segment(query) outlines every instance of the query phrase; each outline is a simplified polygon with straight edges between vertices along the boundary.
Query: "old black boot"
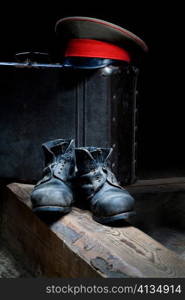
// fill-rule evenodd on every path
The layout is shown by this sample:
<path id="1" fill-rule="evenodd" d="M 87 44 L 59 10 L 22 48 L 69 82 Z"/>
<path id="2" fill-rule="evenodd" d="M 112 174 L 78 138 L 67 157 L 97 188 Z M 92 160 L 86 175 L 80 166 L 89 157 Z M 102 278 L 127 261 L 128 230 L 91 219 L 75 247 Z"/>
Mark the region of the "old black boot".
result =
<path id="1" fill-rule="evenodd" d="M 74 144 L 74 140 L 57 139 L 57 140 L 50 141 L 42 145 L 44 153 L 45 159 L 45 167 L 43 171 L 43 177 L 36 185 L 31 195 L 31 199 L 33 207 L 33 211 L 41 217 L 58 215 L 67 213 L 71 211 L 71 206 L 73 202 L 73 194 L 70 183 L 70 178 L 74 176 L 75 168 L 75 159 Z"/>
<path id="2" fill-rule="evenodd" d="M 108 148 L 104 148 L 87 147 L 83 148 L 76 148 L 75 152 L 76 154 L 76 164 L 78 170 L 76 174 L 76 183 L 77 187 L 78 197 L 83 198 L 83 201 L 87 201 L 90 208 L 93 214 L 93 218 L 98 222 L 104 224 L 109 224 L 119 220 L 126 219 L 135 213 L 133 210 L 134 200 L 128 192 L 123 188 L 119 185 L 114 175 L 110 170 L 108 166 L 108 160 L 113 149 Z"/>

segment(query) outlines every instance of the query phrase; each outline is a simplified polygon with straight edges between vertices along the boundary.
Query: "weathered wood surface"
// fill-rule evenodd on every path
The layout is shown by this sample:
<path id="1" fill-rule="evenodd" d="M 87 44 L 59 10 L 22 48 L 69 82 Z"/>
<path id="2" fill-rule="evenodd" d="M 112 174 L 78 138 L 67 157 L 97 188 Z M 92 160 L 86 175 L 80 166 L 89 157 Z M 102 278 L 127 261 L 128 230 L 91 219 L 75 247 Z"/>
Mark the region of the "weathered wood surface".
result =
<path id="1" fill-rule="evenodd" d="M 165 277 L 185 277 L 185 261 L 140 230 L 128 224 L 123 224 L 119 227 L 112 227 L 104 226 L 93 221 L 89 212 L 73 207 L 73 211 L 56 222 L 49 226 L 40 221 L 31 211 L 30 194 L 33 186 L 22 184 L 13 183 L 8 185 L 4 194 L 3 223 L 3 236 L 8 239 L 14 249 L 18 249 L 23 255 L 32 269 L 35 276 L 75 278 L 96 277 Z"/>

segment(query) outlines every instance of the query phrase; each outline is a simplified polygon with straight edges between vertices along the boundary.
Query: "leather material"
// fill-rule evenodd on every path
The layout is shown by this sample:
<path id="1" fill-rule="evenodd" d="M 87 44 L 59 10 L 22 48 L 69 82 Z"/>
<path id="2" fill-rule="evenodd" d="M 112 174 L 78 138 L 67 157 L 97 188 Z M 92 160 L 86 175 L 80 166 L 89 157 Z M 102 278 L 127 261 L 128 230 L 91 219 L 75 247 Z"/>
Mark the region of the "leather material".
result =
<path id="1" fill-rule="evenodd" d="M 76 154 L 76 164 L 78 170 L 76 174 L 76 181 L 77 189 L 80 195 L 83 199 L 83 201 L 87 201 L 88 204 L 95 217 L 102 218 L 110 217 L 114 217 L 121 214 L 132 212 L 134 207 L 134 200 L 132 196 L 123 188 L 119 185 L 117 180 L 115 176 L 111 171 L 109 167 L 109 160 L 112 150 L 113 149 L 107 148 L 103 148 L 88 147 L 84 148 L 76 148 L 75 152 Z M 111 219 L 109 218 L 109 219 L 111 223 Z"/>
<path id="2" fill-rule="evenodd" d="M 45 167 L 43 171 L 43 176 L 41 180 L 36 184 L 32 193 L 31 198 L 33 208 L 46 207 L 70 207 L 73 202 L 73 192 L 71 187 L 70 180 L 74 175 L 75 169 L 74 140 L 69 140 L 57 139 L 59 140 L 50 141 L 42 145 L 43 150 L 45 158 Z"/>
<path id="3" fill-rule="evenodd" d="M 71 205 L 73 201 L 73 194 L 71 188 L 65 184 L 65 183 L 60 180 L 56 178 L 52 177 L 49 181 L 42 184 L 38 184 L 40 185 L 36 187 L 32 193 L 31 200 L 32 200 L 33 208 L 37 207 L 46 206 L 56 206 L 67 207 L 71 206 Z"/>

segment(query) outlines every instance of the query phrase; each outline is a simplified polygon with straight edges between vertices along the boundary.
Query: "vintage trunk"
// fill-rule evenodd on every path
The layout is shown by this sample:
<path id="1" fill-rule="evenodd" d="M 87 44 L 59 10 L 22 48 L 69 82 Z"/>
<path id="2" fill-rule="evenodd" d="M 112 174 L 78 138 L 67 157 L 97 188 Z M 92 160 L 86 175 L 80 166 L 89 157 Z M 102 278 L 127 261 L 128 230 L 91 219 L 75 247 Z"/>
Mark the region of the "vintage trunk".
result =
<path id="1" fill-rule="evenodd" d="M 4 63 L 0 63 L 0 72 L 1 76 L 0 89 L 1 108 L 0 113 L 0 137 L 1 141 L 0 154 L 0 178 L 32 183 L 36 182 L 41 175 L 43 166 L 41 144 L 49 140 L 60 138 L 76 138 L 76 146 L 90 146 L 113 147 L 112 168 L 122 185 L 134 182 L 135 178 L 135 133 L 136 97 L 137 70 L 125 63 L 112 65 L 95 70 L 70 70 L 58 64 L 54 64 Z"/>

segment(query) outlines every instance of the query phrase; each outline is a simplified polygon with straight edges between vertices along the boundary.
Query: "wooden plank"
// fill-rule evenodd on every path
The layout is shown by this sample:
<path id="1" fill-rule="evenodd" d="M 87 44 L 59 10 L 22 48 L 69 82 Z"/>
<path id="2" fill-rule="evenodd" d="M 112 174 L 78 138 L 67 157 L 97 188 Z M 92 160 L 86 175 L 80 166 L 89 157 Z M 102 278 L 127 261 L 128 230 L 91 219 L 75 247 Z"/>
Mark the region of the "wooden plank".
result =
<path id="1" fill-rule="evenodd" d="M 28 197 L 28 192 L 29 186 L 25 185 L 25 189 L 20 188 L 21 185 L 17 184 L 10 184 L 7 188 L 4 193 L 3 217 L 2 226 L 2 236 L 6 241 L 16 256 L 21 260 L 21 256 L 24 265 L 36 277 L 53 277 L 76 278 L 80 276 L 85 277 L 103 277 L 77 255 L 78 254 L 71 250 L 66 243 L 66 242 L 57 237 L 54 231 L 53 231 L 45 224 L 33 214 L 30 208 L 30 201 Z M 28 205 L 25 205 L 26 201 Z"/>
<path id="2" fill-rule="evenodd" d="M 111 227 L 102 225 L 92 220 L 90 212 L 77 208 L 73 208 L 72 212 L 49 226 L 40 221 L 32 212 L 30 208 L 30 193 L 33 186 L 21 184 L 13 183 L 7 186 L 4 196 L 5 199 L 3 225 L 4 237 L 8 239 L 14 249 L 18 249 L 27 259 L 27 264 L 31 265 L 33 273 L 37 276 L 58 277 L 76 278 L 95 277 L 138 277 L 142 278 L 147 277 L 164 277 L 166 278 L 185 277 L 185 261 L 140 230 L 125 223 L 117 227 Z"/>
<path id="3" fill-rule="evenodd" d="M 185 183 L 185 177 L 171 177 L 167 178 L 163 177 L 165 178 L 148 179 L 142 179 L 144 180 L 140 179 L 138 180 L 133 184 L 130 186 L 143 186 L 154 185 L 156 186 L 160 184 L 170 184 L 181 183 Z"/>
<path id="4" fill-rule="evenodd" d="M 136 194 L 145 194 L 151 192 L 157 193 L 170 192 L 175 192 L 184 191 L 185 193 L 185 178 L 183 177 L 175 177 L 173 178 L 164 178 L 148 180 L 139 180 L 135 183 L 126 187 L 129 192 Z"/>
<path id="5" fill-rule="evenodd" d="M 137 224 L 141 224 L 140 228 L 145 230 L 147 232 L 154 229 L 159 226 L 173 226 L 181 230 L 185 230 L 185 178 L 181 177 L 175 178 L 164 178 L 152 180 L 138 180 L 136 183 L 126 187 L 127 190 L 133 195 L 136 200 L 136 206 L 137 216 L 133 220 L 132 224 L 135 226 Z"/>

